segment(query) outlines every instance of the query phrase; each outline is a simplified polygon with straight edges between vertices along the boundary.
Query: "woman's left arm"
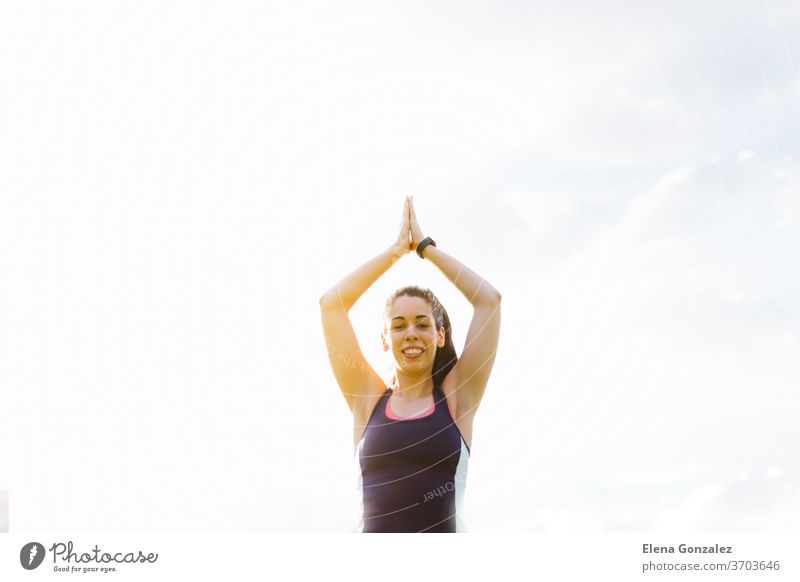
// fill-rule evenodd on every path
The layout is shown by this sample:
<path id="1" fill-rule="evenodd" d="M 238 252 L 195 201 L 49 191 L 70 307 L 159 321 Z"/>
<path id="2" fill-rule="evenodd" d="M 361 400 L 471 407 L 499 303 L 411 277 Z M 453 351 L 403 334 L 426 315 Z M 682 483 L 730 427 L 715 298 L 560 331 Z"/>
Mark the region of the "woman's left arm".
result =
<path id="1" fill-rule="evenodd" d="M 476 409 L 483 395 L 494 362 L 499 339 L 501 293 L 467 266 L 445 252 L 432 245 L 427 245 L 422 252 L 423 257 L 431 262 L 453 283 L 472 305 L 474 310 L 463 351 L 451 373 L 456 375 L 456 400 L 458 407 L 457 415 L 469 414 Z M 424 238 L 416 217 L 412 196 L 411 211 L 411 222 L 412 248 L 416 248 Z"/>

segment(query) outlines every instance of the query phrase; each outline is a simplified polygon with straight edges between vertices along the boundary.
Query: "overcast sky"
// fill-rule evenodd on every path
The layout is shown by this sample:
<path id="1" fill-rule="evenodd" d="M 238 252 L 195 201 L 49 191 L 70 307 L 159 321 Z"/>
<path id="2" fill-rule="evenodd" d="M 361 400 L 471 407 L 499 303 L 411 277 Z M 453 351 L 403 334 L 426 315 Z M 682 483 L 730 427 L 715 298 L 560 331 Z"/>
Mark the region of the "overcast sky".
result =
<path id="1" fill-rule="evenodd" d="M 800 9 L 794 1 L 558 2 L 97 2 L 7 4 L 0 11 L 0 86 L 4 106 L 0 139 L 0 490 L 9 492 L 10 531 L 344 531 L 356 524 L 351 419 L 327 361 L 316 300 L 336 281 L 393 243 L 405 195 L 414 194 L 421 227 L 439 246 L 483 276 L 503 294 L 501 339 L 495 367 L 476 421 L 465 504 L 466 524 L 472 531 L 783 531 L 800 529 L 800 273 Z M 379 342 L 382 303 L 391 291 L 410 282 L 431 287 L 449 311 L 460 353 L 471 314 L 468 301 L 431 265 L 410 254 L 378 281 L 350 311 L 362 348 L 381 375 L 389 372 Z"/>

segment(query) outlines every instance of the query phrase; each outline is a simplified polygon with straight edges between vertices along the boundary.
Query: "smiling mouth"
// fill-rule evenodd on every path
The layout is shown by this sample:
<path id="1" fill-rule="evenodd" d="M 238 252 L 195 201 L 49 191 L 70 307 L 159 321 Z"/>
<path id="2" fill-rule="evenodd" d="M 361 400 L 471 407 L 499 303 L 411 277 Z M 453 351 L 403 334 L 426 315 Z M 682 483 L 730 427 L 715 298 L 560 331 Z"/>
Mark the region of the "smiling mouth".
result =
<path id="1" fill-rule="evenodd" d="M 410 359 L 414 359 L 419 358 L 423 354 L 424 350 L 420 348 L 408 348 L 402 351 L 403 355 Z"/>

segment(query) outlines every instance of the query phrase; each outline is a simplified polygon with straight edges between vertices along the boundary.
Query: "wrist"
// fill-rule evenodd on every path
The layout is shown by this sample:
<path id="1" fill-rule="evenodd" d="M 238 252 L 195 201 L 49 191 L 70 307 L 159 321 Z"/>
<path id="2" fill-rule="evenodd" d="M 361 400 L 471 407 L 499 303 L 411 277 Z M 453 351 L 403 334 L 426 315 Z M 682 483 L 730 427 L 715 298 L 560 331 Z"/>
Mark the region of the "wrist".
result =
<path id="1" fill-rule="evenodd" d="M 395 244 L 390 247 L 386 252 L 389 254 L 391 259 L 395 261 L 399 259 L 408 252 L 408 249 L 404 249 L 401 245 Z"/>
<path id="2" fill-rule="evenodd" d="M 436 247 L 435 241 L 430 237 L 425 237 L 415 246 L 415 250 L 417 254 L 420 258 L 425 258 L 425 253 L 428 252 L 430 247 Z"/>

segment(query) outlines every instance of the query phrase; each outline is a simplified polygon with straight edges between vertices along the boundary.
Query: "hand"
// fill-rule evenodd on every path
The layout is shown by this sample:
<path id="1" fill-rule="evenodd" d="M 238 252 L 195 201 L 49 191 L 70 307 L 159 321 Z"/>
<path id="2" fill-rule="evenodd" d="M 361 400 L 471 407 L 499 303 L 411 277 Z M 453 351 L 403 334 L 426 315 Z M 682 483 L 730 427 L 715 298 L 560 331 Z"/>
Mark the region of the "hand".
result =
<path id="1" fill-rule="evenodd" d="M 393 253 L 397 259 L 416 248 L 411 246 L 410 215 L 410 197 L 406 196 L 403 212 L 403 217 L 401 221 L 400 230 L 396 241 L 392 247 Z"/>
<path id="2" fill-rule="evenodd" d="M 413 202 L 413 195 L 410 198 L 410 223 L 411 245 L 411 250 L 415 251 L 420 242 L 425 238 L 417 220 Z"/>

